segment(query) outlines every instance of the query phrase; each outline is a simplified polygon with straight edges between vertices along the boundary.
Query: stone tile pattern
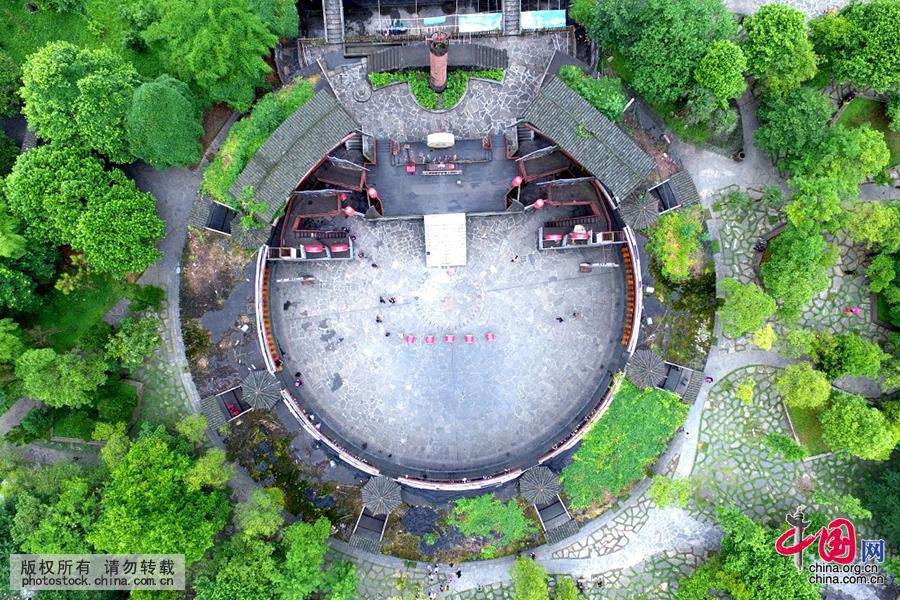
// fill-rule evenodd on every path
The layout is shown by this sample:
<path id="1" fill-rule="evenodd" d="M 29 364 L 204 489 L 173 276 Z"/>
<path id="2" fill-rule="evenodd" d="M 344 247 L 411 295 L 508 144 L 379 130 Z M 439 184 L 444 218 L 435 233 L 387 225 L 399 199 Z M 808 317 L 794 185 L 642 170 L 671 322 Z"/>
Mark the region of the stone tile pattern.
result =
<path id="1" fill-rule="evenodd" d="M 854 476 L 862 465 L 858 460 L 831 455 L 794 462 L 771 456 L 762 439 L 768 432 L 790 433 L 786 412 L 775 387 L 775 381 L 781 369 L 765 366 L 753 366 L 737 370 L 718 380 L 709 394 L 702 420 L 697 458 L 692 475 L 697 479 L 700 496 L 709 502 L 693 508 L 711 516 L 719 503 L 734 503 L 754 519 L 775 524 L 783 523 L 785 514 L 801 503 L 810 506 L 814 505 L 808 497 L 814 489 L 852 493 L 859 478 Z M 752 378 L 755 383 L 754 399 L 749 405 L 735 398 L 734 391 L 744 378 Z"/>
<path id="2" fill-rule="evenodd" d="M 648 512 L 653 506 L 652 501 L 644 494 L 634 503 L 620 511 L 610 522 L 589 535 L 564 548 L 554 551 L 552 557 L 557 558 L 577 558 L 582 559 L 609 554 L 620 550 L 626 546 L 633 535 L 642 529 L 648 519 Z"/>
<path id="3" fill-rule="evenodd" d="M 607 375 L 619 368 L 624 310 L 624 271 L 616 266 L 595 267 L 590 274 L 578 273 L 580 262 L 621 263 L 620 251 L 614 248 L 539 252 L 535 244 L 538 227 L 546 220 L 565 215 L 561 208 L 543 212 L 467 219 L 468 265 L 446 269 L 426 269 L 422 221 L 347 221 L 365 259 L 315 263 L 275 263 L 270 304 L 276 340 L 282 348 L 288 385 L 323 424 L 371 456 L 413 469 L 450 471 L 486 468 L 537 455 L 562 438 Z M 293 374 L 302 372 L 303 388 L 293 389 Z M 455 345 L 442 342 L 445 333 L 458 336 Z M 425 334 L 438 337 L 434 346 L 424 346 Z M 413 346 L 403 342 L 405 333 L 416 336 Z M 314 276 L 314 285 L 303 285 L 302 276 Z M 463 342 L 466 333 L 477 339 L 471 346 Z M 496 334 L 495 342 L 485 342 L 487 331 Z"/>
<path id="4" fill-rule="evenodd" d="M 804 310 L 796 327 L 827 331 L 833 334 L 855 332 L 872 341 L 884 341 L 887 331 L 872 321 L 868 287 L 865 275 L 866 247 L 853 242 L 844 233 L 837 236 L 827 236 L 828 241 L 839 248 L 840 256 L 832 271 L 832 285 L 815 297 Z M 757 274 L 760 255 L 754 249 L 758 239 L 765 236 L 787 219 L 782 211 L 769 207 L 758 201 L 762 196 L 762 189 L 747 189 L 752 201 L 748 207 L 735 206 L 727 200 L 728 193 L 742 189 L 732 186 L 721 191 L 712 206 L 713 215 L 717 220 L 721 250 L 716 262 L 718 281 L 731 276 L 745 283 L 762 283 Z M 719 340 L 721 348 L 736 352 L 755 349 L 751 336 L 747 335 L 735 340 L 723 337 Z M 858 306 L 861 310 L 858 314 L 846 315 L 843 311 L 846 306 Z M 775 331 L 780 335 L 788 329 L 782 322 L 774 322 Z"/>
<path id="5" fill-rule="evenodd" d="M 352 95 L 359 85 L 367 85 L 365 64 L 361 63 L 352 67 L 326 73 L 338 97 L 366 132 L 379 138 L 388 137 L 402 141 L 423 139 L 429 132 L 448 131 L 462 138 L 470 139 L 490 132 L 498 134 L 522 115 L 535 94 L 555 50 L 565 50 L 568 45 L 565 32 L 557 34 L 529 35 L 479 41 L 508 50 L 509 67 L 501 84 L 471 79 L 466 95 L 457 106 L 443 114 L 430 112 L 417 105 L 406 84 L 394 85 L 374 91 L 370 99 L 364 102 L 357 102 Z"/>

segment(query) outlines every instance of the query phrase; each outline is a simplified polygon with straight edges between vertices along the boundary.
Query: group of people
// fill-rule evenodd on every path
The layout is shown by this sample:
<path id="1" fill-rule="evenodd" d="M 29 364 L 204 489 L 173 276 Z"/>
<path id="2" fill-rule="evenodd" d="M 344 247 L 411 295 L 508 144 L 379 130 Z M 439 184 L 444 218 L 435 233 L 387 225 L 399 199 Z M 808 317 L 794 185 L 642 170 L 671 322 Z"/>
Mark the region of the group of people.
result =
<path id="1" fill-rule="evenodd" d="M 436 599 L 438 592 L 449 592 L 452 581 L 462 578 L 462 570 L 459 568 L 453 571 L 454 563 L 449 563 L 449 572 L 443 573 L 437 564 L 429 564 L 426 568 L 426 572 L 430 587 L 428 595 L 429 599 Z M 444 578 L 440 581 L 442 574 Z M 434 584 L 437 583 L 436 590 Z"/>

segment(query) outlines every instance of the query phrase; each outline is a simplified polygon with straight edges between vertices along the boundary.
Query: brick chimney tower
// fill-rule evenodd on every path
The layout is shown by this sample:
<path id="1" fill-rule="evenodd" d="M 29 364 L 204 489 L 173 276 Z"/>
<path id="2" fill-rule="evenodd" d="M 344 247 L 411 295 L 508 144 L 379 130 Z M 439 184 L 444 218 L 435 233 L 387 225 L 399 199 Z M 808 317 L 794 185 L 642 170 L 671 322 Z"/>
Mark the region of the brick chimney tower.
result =
<path id="1" fill-rule="evenodd" d="M 446 89 L 447 85 L 447 70 L 449 42 L 447 34 L 440 32 L 436 32 L 429 41 L 430 77 L 430 86 L 435 92 L 440 93 Z"/>

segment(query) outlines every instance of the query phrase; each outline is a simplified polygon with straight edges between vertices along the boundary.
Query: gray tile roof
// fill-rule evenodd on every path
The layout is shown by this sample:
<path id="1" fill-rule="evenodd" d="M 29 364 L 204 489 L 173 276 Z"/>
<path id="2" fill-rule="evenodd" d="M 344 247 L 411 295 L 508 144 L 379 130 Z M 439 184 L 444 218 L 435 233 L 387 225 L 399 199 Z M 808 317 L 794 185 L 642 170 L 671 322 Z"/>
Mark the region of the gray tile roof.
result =
<path id="1" fill-rule="evenodd" d="M 525 112 L 524 118 L 575 158 L 581 165 L 602 182 L 607 189 L 620 199 L 624 199 L 638 186 L 645 181 L 655 166 L 653 159 L 634 143 L 630 137 L 558 78 L 552 76 Z M 579 134 L 580 125 L 592 135 Z"/>
<path id="2" fill-rule="evenodd" d="M 268 210 L 258 215 L 261 220 L 268 222 L 272 220 L 299 182 L 315 165 L 318 161 L 347 135 L 359 126 L 330 92 L 323 90 L 318 93 L 279 126 L 251 159 L 229 192 L 237 198 L 246 184 L 253 187 L 257 201 L 263 202 L 268 206 Z"/>
<path id="3" fill-rule="evenodd" d="M 690 175 L 687 171 L 681 171 L 671 176 L 669 183 L 671 186 L 674 194 L 680 205 L 684 206 L 688 206 L 700 203 L 700 197 L 695 185 Z"/>

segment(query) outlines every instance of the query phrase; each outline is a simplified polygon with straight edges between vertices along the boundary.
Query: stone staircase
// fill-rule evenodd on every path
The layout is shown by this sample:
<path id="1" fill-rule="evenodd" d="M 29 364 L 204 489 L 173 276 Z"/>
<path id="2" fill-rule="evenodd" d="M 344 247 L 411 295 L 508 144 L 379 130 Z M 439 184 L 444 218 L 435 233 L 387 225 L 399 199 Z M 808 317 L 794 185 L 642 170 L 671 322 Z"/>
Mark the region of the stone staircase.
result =
<path id="1" fill-rule="evenodd" d="M 326 34 L 326 43 L 343 43 L 343 11 L 342 0 L 323 0 L 323 6 Z"/>
<path id="2" fill-rule="evenodd" d="M 371 539 L 357 535 L 352 535 L 349 541 L 350 546 L 370 553 L 377 554 L 381 554 L 381 548 L 379 543 Z"/>
<path id="3" fill-rule="evenodd" d="M 578 533 L 579 527 L 577 523 L 574 519 L 570 519 L 570 520 L 555 528 L 545 532 L 545 537 L 548 544 L 554 544 Z"/>
<path id="4" fill-rule="evenodd" d="M 520 18 L 521 4 L 520 0 L 503 0 L 503 30 L 506 35 L 520 35 Z"/>
<path id="5" fill-rule="evenodd" d="M 506 69 L 508 65 L 508 57 L 506 49 L 492 47 L 480 44 L 471 44 L 472 51 L 474 54 L 474 58 L 471 63 L 483 69 L 496 69 L 494 68 Z M 451 53 L 453 49 L 451 45 Z"/>
<path id="6" fill-rule="evenodd" d="M 693 374 L 683 397 L 683 401 L 689 404 L 693 404 L 696 400 L 703 383 L 703 376 L 701 372 L 695 371 Z"/>
<path id="7" fill-rule="evenodd" d="M 393 46 L 376 52 L 369 57 L 367 68 L 369 72 L 378 72 L 396 70 L 400 68 L 401 62 L 401 46 Z"/>

